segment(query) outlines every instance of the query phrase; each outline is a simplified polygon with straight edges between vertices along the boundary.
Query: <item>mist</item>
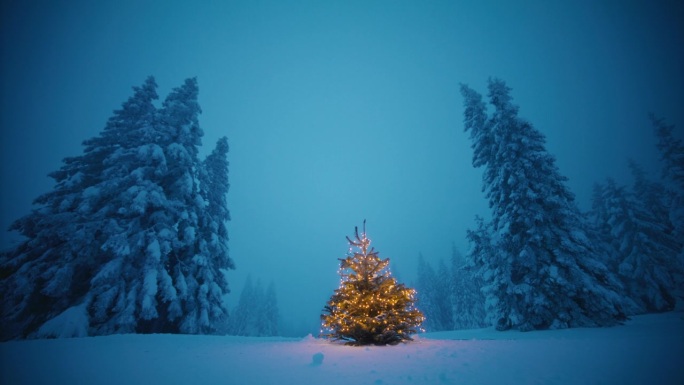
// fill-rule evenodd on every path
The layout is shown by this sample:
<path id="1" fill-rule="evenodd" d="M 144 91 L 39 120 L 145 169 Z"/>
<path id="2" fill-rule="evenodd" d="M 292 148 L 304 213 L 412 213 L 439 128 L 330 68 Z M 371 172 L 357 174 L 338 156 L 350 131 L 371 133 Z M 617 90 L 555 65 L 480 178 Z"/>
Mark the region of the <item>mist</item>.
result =
<path id="1" fill-rule="evenodd" d="M 31 212 L 33 199 L 53 188 L 48 173 L 59 169 L 62 159 L 82 153 L 81 141 L 98 135 L 111 115 L 150 74 L 156 77 L 160 96 L 195 75 L 199 81 L 200 124 L 205 133 L 201 157 L 210 152 L 218 137 L 229 137 L 230 256 L 237 266 L 229 278 L 232 290 L 228 299 L 234 307 L 247 276 L 275 285 L 284 331 L 293 334 L 317 333 L 322 306 L 339 284 L 338 267 L 348 248 L 345 238 L 366 220 L 368 235 L 399 281 L 413 284 L 419 253 L 432 262 L 451 257 L 452 245 L 464 253 L 469 248 L 465 236 L 476 215 L 487 217 L 490 213 L 482 191 L 481 170 L 472 168 L 470 142 L 464 130 L 460 82 L 484 92 L 489 77 L 505 79 L 521 114 L 547 137 L 547 146 L 583 210 L 589 208 L 592 184 L 611 176 L 621 183 L 631 183 L 627 160 L 633 159 L 656 178 L 661 171 L 649 112 L 675 125 L 680 138 L 684 121 L 684 3 L 677 1 L 646 1 L 504 2 L 496 1 L 394 2 L 248 2 L 74 1 L 66 3 L 8 1 L 1 4 L 0 128 L 0 217 L 2 250 L 18 243 L 18 235 L 4 230 L 16 219 Z"/>

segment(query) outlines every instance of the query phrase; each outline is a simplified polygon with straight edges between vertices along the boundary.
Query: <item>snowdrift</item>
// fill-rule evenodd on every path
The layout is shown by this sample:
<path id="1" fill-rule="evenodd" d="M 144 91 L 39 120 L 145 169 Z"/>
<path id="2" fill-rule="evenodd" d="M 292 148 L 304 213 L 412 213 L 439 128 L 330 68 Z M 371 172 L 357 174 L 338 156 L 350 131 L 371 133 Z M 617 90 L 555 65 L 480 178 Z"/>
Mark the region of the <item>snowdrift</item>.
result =
<path id="1" fill-rule="evenodd" d="M 124 335 L 63 339 L 14 341 L 0 344 L 0 383 L 5 385 L 24 384 L 276 384 L 323 384 L 327 385 L 378 384 L 684 384 L 684 312 L 637 316 L 623 326 L 599 329 L 574 329 L 533 332 L 497 332 L 491 329 L 484 329 L 422 334 L 413 342 L 396 346 L 350 347 L 311 337 L 300 339 L 181 335 Z"/>

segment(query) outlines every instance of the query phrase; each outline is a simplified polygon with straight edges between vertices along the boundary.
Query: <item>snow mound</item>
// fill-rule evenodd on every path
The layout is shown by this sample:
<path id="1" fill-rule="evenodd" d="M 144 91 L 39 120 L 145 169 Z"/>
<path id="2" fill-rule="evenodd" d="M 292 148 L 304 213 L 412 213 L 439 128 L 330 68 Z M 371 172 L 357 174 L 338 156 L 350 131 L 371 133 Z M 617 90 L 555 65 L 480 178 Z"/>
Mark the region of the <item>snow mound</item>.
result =
<path id="1" fill-rule="evenodd" d="M 87 337 L 89 325 L 88 317 L 86 313 L 85 304 L 71 307 L 43 324 L 36 333 L 36 337 L 41 338 L 58 338 Z"/>
<path id="2" fill-rule="evenodd" d="M 320 366 L 323 362 L 324 358 L 324 354 L 320 352 L 316 353 L 312 356 L 312 361 L 311 366 Z"/>
<path id="3" fill-rule="evenodd" d="M 305 342 L 315 342 L 316 340 L 316 338 L 311 334 L 309 334 L 303 338 L 302 341 Z"/>

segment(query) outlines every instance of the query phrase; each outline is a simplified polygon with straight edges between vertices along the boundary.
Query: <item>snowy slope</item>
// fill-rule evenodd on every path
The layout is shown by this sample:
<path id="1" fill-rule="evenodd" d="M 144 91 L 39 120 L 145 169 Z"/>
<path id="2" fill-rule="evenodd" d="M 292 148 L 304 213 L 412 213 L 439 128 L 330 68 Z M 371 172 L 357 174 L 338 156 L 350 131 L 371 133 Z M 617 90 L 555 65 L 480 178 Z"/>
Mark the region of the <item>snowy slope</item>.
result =
<path id="1" fill-rule="evenodd" d="M 624 326 L 601 329 L 577 329 L 536 332 L 498 332 L 488 329 L 422 334 L 413 343 L 384 347 L 349 347 L 310 337 L 299 339 L 172 335 L 126 335 L 50 340 L 13 341 L 0 344 L 0 383 L 4 385 L 25 384 L 320 384 L 331 385 L 374 384 L 684 384 L 684 312 L 636 316 Z"/>

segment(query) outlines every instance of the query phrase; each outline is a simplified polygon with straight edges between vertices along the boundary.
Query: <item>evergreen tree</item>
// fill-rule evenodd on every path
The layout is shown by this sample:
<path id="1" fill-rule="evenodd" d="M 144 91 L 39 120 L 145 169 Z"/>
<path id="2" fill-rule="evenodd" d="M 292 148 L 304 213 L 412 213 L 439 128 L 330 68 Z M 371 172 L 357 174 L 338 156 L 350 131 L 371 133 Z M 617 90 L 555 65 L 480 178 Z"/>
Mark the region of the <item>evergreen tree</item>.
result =
<path id="1" fill-rule="evenodd" d="M 257 336 L 256 325 L 257 311 L 256 306 L 260 301 L 258 292 L 255 288 L 250 274 L 247 279 L 243 288 L 237 305 L 229 321 L 229 334 L 243 336 Z"/>
<path id="2" fill-rule="evenodd" d="M 450 293 L 452 313 L 452 319 L 453 329 L 468 329 L 486 327 L 485 319 L 486 315 L 484 307 L 484 297 L 480 291 L 481 281 L 475 277 L 473 273 L 466 265 L 466 261 L 454 245 L 451 260 L 451 282 Z"/>
<path id="3" fill-rule="evenodd" d="M 66 315 L 79 311 L 86 322 L 81 327 L 88 334 L 147 332 L 176 332 L 203 333 L 215 331 L 215 323 L 225 318 L 225 310 L 217 299 L 227 292 L 227 284 L 216 281 L 225 278 L 222 274 L 209 275 L 225 267 L 227 257 L 202 252 L 199 233 L 206 239 L 213 237 L 203 221 L 206 204 L 199 193 L 197 148 L 202 134 L 198 124 L 197 85 L 193 78 L 173 90 L 159 110 L 152 104 L 157 98 L 155 80 L 151 76 L 113 115 L 100 135 L 86 141 L 83 155 L 65 159 L 64 167 L 51 175 L 57 183 L 53 191 L 35 200 L 40 206 L 29 215 L 15 222 L 12 228 L 25 235 L 27 240 L 0 260 L 3 278 L 0 287 L 3 298 L 12 298 L 3 304 L 2 317 L 8 328 L 3 328 L 3 338 L 42 335 L 41 325 L 49 324 L 52 329 L 60 322 L 70 322 Z M 228 239 L 217 237 L 219 243 Z"/>
<path id="4" fill-rule="evenodd" d="M 422 324 L 422 328 L 427 331 L 437 331 L 444 330 L 440 322 L 437 309 L 437 300 L 436 295 L 437 291 L 436 284 L 436 275 L 434 270 L 430 264 L 425 260 L 422 254 L 419 254 L 417 272 L 416 292 L 417 290 L 416 301 L 417 305 L 421 310 L 425 318 Z"/>
<path id="5" fill-rule="evenodd" d="M 434 331 L 451 330 L 453 326 L 451 299 L 451 273 L 441 259 L 436 273 L 433 268 L 420 254 L 418 264 L 417 299 L 417 303 L 425 317 L 422 327 L 427 331 Z"/>
<path id="6" fill-rule="evenodd" d="M 452 275 L 445 263 L 443 259 L 439 259 L 435 283 L 436 315 L 441 328 L 440 330 L 453 330 L 453 317 L 452 298 L 453 294 L 452 289 Z"/>
<path id="7" fill-rule="evenodd" d="M 463 84 L 462 91 L 465 101 L 465 129 L 470 132 L 474 151 L 473 166 L 484 166 L 484 187 L 492 213 L 492 230 L 496 235 L 495 251 L 501 255 L 494 259 L 483 260 L 478 256 L 476 268 L 489 293 L 487 299 L 498 329 L 516 328 L 520 330 L 613 325 L 625 318 L 619 293 L 621 285 L 598 259 L 588 238 L 583 219 L 574 202 L 574 195 L 565 187 L 566 178 L 560 175 L 553 157 L 545 150 L 545 137 L 528 122 L 518 117 L 518 107 L 512 103 L 509 88 L 501 80 L 489 80 L 489 98 L 494 110 L 489 118 L 481 96 Z"/>
<path id="8" fill-rule="evenodd" d="M 586 216 L 588 225 L 589 236 L 603 262 L 611 272 L 617 274 L 620 262 L 620 258 L 614 244 L 614 241 L 609 223 L 610 211 L 610 206 L 614 204 L 612 197 L 608 196 L 606 186 L 596 182 L 593 187 L 592 200 L 592 207 L 590 211 Z M 632 314 L 637 311 L 635 303 L 627 313 Z M 627 296 L 627 292 L 623 290 L 622 295 Z"/>
<path id="9" fill-rule="evenodd" d="M 675 284 L 674 273 L 677 273 L 676 256 L 678 245 L 666 230 L 666 226 L 657 219 L 655 214 L 624 187 L 616 185 L 610 178 L 603 188 L 603 198 L 606 205 L 606 221 L 613 243 L 614 252 L 617 258 L 619 275 L 623 281 L 628 295 L 637 305 L 636 313 L 673 310 L 675 302 L 674 294 Z"/>
<path id="10" fill-rule="evenodd" d="M 416 332 L 424 318 L 421 312 L 414 308 L 415 291 L 400 284 L 391 276 L 388 266 L 389 259 L 381 260 L 374 248 L 370 248 L 371 240 L 366 236 L 364 220 L 364 231 L 360 234 L 355 228 L 355 240 L 347 239 L 350 245 L 350 250 L 347 258 L 341 260 L 341 284 L 324 307 L 324 313 L 321 317 L 323 327 L 327 332 L 324 337 L 336 340 L 345 340 L 350 344 L 361 345 L 374 344 L 378 345 L 393 344 L 412 339 L 410 335 Z"/>
<path id="11" fill-rule="evenodd" d="M 423 327 L 427 332 L 436 331 L 485 327 L 484 297 L 480 291 L 481 283 L 466 265 L 465 260 L 454 246 L 451 259 L 451 263 L 448 268 L 443 259 L 439 261 L 437 272 L 423 257 L 419 255 L 417 275 L 417 303 L 425 317 Z"/>
<path id="12" fill-rule="evenodd" d="M 480 217 L 476 217 L 477 229 L 467 231 L 467 238 L 471 247 L 467 256 L 466 267 L 473 272 L 474 280 L 481 282 L 480 291 L 484 299 L 485 322 L 490 325 L 496 325 L 498 329 L 504 330 L 507 325 L 500 315 L 510 313 L 510 303 L 507 299 L 507 291 L 510 284 L 510 267 L 505 258 L 505 254 L 497 251 L 497 241 L 492 229 L 492 225 Z"/>
<path id="13" fill-rule="evenodd" d="M 634 183 L 632 187 L 633 194 L 635 199 L 648 215 L 648 220 L 653 224 L 652 230 L 649 234 L 663 249 L 663 255 L 668 256 L 669 264 L 675 268 L 676 274 L 682 274 L 684 266 L 681 259 L 678 263 L 676 255 L 683 256 L 684 239 L 678 237 L 677 229 L 671 220 L 676 217 L 671 215 L 671 209 L 670 205 L 675 192 L 668 192 L 667 188 L 661 183 L 651 180 L 646 176 L 646 172 L 635 162 L 630 160 L 629 165 L 631 171 L 634 178 Z"/>
<path id="14" fill-rule="evenodd" d="M 670 197 L 665 186 L 657 181 L 650 180 L 646 175 L 646 173 L 634 160 L 629 160 L 628 165 L 634 180 L 632 188 L 633 194 L 636 200 L 638 200 L 645 210 L 649 212 L 658 223 L 662 224 L 664 232 L 671 234 L 674 230 L 669 215 L 669 204 Z"/>
<path id="15" fill-rule="evenodd" d="M 227 194 L 229 189 L 227 152 L 229 148 L 227 138 L 223 137 L 218 140 L 214 150 L 204 161 L 200 173 L 201 195 L 204 200 L 204 207 L 202 221 L 202 250 L 213 256 L 219 261 L 218 265 L 224 268 L 234 269 L 234 262 L 229 258 L 227 221 L 231 221 L 227 203 Z"/>
<path id="16" fill-rule="evenodd" d="M 279 315 L 275 287 L 271 282 L 265 292 L 260 279 L 253 283 L 251 276 L 248 276 L 241 294 L 238 304 L 234 310 L 229 322 L 228 333 L 232 335 L 261 337 L 266 336 L 274 336 L 278 335 L 278 331 Z"/>
<path id="17" fill-rule="evenodd" d="M 664 173 L 673 183 L 681 195 L 684 191 L 684 144 L 681 139 L 674 136 L 674 125 L 669 125 L 662 119 L 651 114 L 650 117 L 655 130 L 658 141 L 657 146 L 661 154 L 661 158 L 664 164 Z"/>
<path id="18" fill-rule="evenodd" d="M 210 263 L 199 249 L 199 238 L 200 216 L 204 207 L 202 198 L 199 193 L 197 170 L 200 166 L 198 155 L 198 147 L 201 143 L 202 131 L 197 120 L 201 110 L 197 102 L 198 90 L 196 79 L 186 79 L 182 86 L 174 88 L 165 99 L 160 110 L 160 120 L 163 131 L 171 138 L 171 142 L 163 149 L 167 160 L 168 169 L 163 178 L 163 185 L 168 201 L 167 212 L 170 222 L 163 229 L 170 246 L 159 259 L 153 255 L 148 256 L 145 268 L 150 274 L 145 276 L 152 282 L 155 271 L 164 270 L 177 282 L 174 290 L 162 290 L 163 294 L 170 299 L 179 298 L 184 306 L 179 320 L 172 316 L 170 325 L 159 325 L 166 317 L 159 317 L 153 312 L 146 312 L 143 305 L 143 318 L 151 321 L 150 326 L 143 324 L 143 328 L 150 327 L 149 331 L 170 328 L 186 333 L 213 332 L 210 316 L 214 314 L 206 300 L 207 294 L 213 291 L 212 284 L 197 274 L 203 265 Z M 155 307 L 158 288 L 154 283 L 147 285 L 147 281 L 143 290 L 143 296 Z"/>
<path id="19" fill-rule="evenodd" d="M 214 150 L 206 157 L 199 171 L 200 195 L 203 201 L 198 212 L 199 220 L 198 246 L 196 253 L 192 258 L 195 270 L 192 275 L 198 277 L 201 282 L 198 294 L 199 308 L 198 317 L 200 322 L 194 323 L 195 327 L 199 326 L 198 332 L 216 332 L 216 325 L 220 325 L 226 322 L 228 315 L 227 307 L 223 299 L 226 294 L 230 292 L 228 285 L 227 276 L 228 269 L 235 269 L 234 263 L 229 256 L 227 223 L 230 219 L 227 203 L 227 195 L 229 187 L 228 178 L 228 163 L 227 159 L 228 147 L 227 138 L 223 137 L 218 140 Z"/>
<path id="20" fill-rule="evenodd" d="M 260 330 L 260 334 L 264 336 L 275 336 L 279 335 L 279 329 L 280 317 L 275 286 L 273 282 L 271 282 L 266 289 L 264 299 L 262 306 L 261 317 L 262 320 Z"/>
<path id="21" fill-rule="evenodd" d="M 684 234 L 684 144 L 680 138 L 675 137 L 674 132 L 675 126 L 666 124 L 664 120 L 651 115 L 650 117 L 655 130 L 658 141 L 657 146 L 661 154 L 661 159 L 663 162 L 663 174 L 669 182 L 668 190 L 669 190 L 668 206 L 669 220 L 673 227 L 673 232 L 674 238 L 680 241 L 679 260 L 680 267 L 684 268 Z"/>
<path id="22" fill-rule="evenodd" d="M 126 245 L 107 245 L 108 236 L 119 229 L 111 215 L 126 209 L 116 204 L 113 198 L 126 182 L 139 174 L 146 164 L 154 169 L 158 160 L 157 152 L 148 147 L 156 129 L 156 110 L 153 103 L 157 98 L 155 80 L 150 76 L 141 87 L 134 87 L 134 95 L 125 102 L 120 110 L 116 110 L 100 136 L 84 142 L 85 149 L 82 155 L 65 159 L 61 169 L 49 175 L 57 182 L 52 191 L 37 198 L 34 203 L 38 206 L 32 213 L 14 222 L 10 229 L 19 231 L 27 240 L 3 257 L 0 290 L 4 299 L 2 308 L 3 338 L 31 336 L 46 321 L 59 315 L 70 307 L 91 300 L 89 281 L 109 259 L 108 253 L 112 248 L 121 253 L 126 252 Z M 147 149 L 153 152 L 141 162 L 141 153 Z"/>

